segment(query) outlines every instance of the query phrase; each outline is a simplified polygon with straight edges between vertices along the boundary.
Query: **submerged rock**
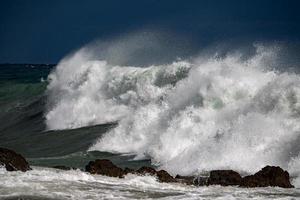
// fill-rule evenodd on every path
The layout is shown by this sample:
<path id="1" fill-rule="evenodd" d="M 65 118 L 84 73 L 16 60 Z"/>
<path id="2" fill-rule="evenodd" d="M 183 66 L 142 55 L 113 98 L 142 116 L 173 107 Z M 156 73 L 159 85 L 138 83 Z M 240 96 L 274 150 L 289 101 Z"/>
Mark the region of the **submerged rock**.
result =
<path id="1" fill-rule="evenodd" d="M 197 178 L 193 176 L 186 176 L 176 175 L 175 179 L 176 179 L 177 182 L 189 185 L 198 185 L 196 182 L 196 180 Z"/>
<path id="2" fill-rule="evenodd" d="M 258 172 L 253 175 L 247 176 L 242 179 L 240 186 L 243 187 L 261 187 L 276 186 L 286 188 L 290 188 L 294 187 L 290 182 L 289 178 L 289 174 L 288 172 L 283 170 L 282 168 L 273 166 L 266 166 Z"/>
<path id="3" fill-rule="evenodd" d="M 144 167 L 142 167 L 136 171 L 134 172 L 142 175 L 144 175 L 148 174 L 149 175 L 156 176 L 160 182 L 176 182 L 176 179 L 172 177 L 169 173 L 164 170 L 157 171 L 154 169 L 150 167 L 142 166 Z"/>
<path id="4" fill-rule="evenodd" d="M 113 164 L 110 160 L 105 159 L 99 160 L 101 159 L 98 159 L 94 161 L 90 161 L 86 167 L 86 171 L 92 174 L 97 174 L 104 175 L 112 177 L 117 177 L 122 178 L 124 175 L 124 170 L 120 168 Z"/>
<path id="5" fill-rule="evenodd" d="M 25 158 L 21 155 L 11 150 L 4 148 L 0 148 L 0 165 L 4 165 L 7 171 L 22 171 L 24 172 L 31 169 L 28 163 Z"/>
<path id="6" fill-rule="evenodd" d="M 223 186 L 238 185 L 241 183 L 242 178 L 239 173 L 236 172 L 232 170 L 214 170 L 212 171 L 211 171 L 208 179 L 207 180 L 207 185 L 219 185 Z"/>
<path id="7" fill-rule="evenodd" d="M 207 186 L 208 185 L 208 181 L 209 177 L 205 176 L 197 176 L 196 178 L 195 176 L 194 182 L 193 180 L 194 185 L 199 186 Z"/>

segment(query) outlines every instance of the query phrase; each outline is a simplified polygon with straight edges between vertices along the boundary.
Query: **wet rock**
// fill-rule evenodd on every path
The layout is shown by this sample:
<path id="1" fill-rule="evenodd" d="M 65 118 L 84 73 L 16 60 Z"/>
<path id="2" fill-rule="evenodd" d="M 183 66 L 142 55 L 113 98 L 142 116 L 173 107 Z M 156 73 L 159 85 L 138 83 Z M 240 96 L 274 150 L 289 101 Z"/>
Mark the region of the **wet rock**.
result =
<path id="1" fill-rule="evenodd" d="M 139 168 L 141 169 L 136 170 L 136 173 L 144 175 L 148 174 L 151 175 L 156 175 L 157 171 L 156 173 L 156 170 L 150 167 L 142 166 L 144 167 Z"/>
<path id="2" fill-rule="evenodd" d="M 157 176 L 159 181 L 162 182 L 176 182 L 176 179 L 172 177 L 169 173 L 164 170 L 159 170 L 161 171 L 157 171 L 156 176 Z"/>
<path id="3" fill-rule="evenodd" d="M 212 172 L 211 170 L 209 177 L 207 181 L 207 185 L 218 185 L 225 186 L 236 185 L 240 185 L 242 178 L 239 173 L 236 172 L 232 170 L 213 170 Z"/>
<path id="4" fill-rule="evenodd" d="M 92 174 L 99 174 L 112 177 L 117 177 L 122 178 L 124 175 L 124 170 L 120 168 L 113 164 L 110 160 L 104 159 L 98 159 L 94 161 L 90 161 L 86 167 L 86 171 Z"/>
<path id="5" fill-rule="evenodd" d="M 240 186 L 243 187 L 261 187 L 276 186 L 286 188 L 290 188 L 295 187 L 290 183 L 289 176 L 289 172 L 285 171 L 279 167 L 271 166 L 266 166 L 258 172 L 253 175 L 247 176 L 242 179 Z"/>
<path id="6" fill-rule="evenodd" d="M 138 174 L 145 175 L 149 175 L 156 176 L 160 182 L 176 182 L 176 178 L 175 180 L 169 173 L 164 170 L 157 171 L 154 169 L 150 167 L 143 166 L 143 167 L 139 168 L 141 169 L 136 170 L 137 175 Z"/>
<path id="7" fill-rule="evenodd" d="M 176 175 L 175 179 L 176 179 L 177 182 L 189 185 L 196 185 L 195 181 L 196 177 L 192 176 L 186 176 Z"/>
<path id="8" fill-rule="evenodd" d="M 124 174 L 134 173 L 135 171 L 136 170 L 132 169 L 126 167 L 124 170 Z"/>
<path id="9" fill-rule="evenodd" d="M 98 159 L 94 161 L 90 161 L 86 167 L 86 171 L 92 174 L 99 174 L 108 176 L 115 177 L 123 178 L 125 174 L 132 173 L 142 175 L 149 175 L 156 176 L 160 182 L 174 182 L 183 183 L 189 185 L 203 186 L 206 185 L 218 185 L 225 186 L 238 185 L 242 187 L 258 187 L 277 186 L 287 188 L 293 187 L 289 180 L 289 176 L 288 172 L 283 170 L 279 167 L 266 166 L 261 170 L 255 174 L 242 178 L 239 173 L 232 170 L 216 170 L 210 171 L 209 176 L 200 176 L 196 177 L 192 176 L 183 176 L 177 175 L 174 179 L 168 172 L 164 170 L 157 171 L 153 168 L 144 166 L 137 170 L 126 168 L 124 170 L 120 168 L 115 165 L 109 160 L 104 159 L 102 160 Z M 61 166 L 57 166 L 54 168 L 69 170 L 69 167 Z"/>
<path id="10" fill-rule="evenodd" d="M 25 158 L 21 155 L 11 150 L 4 148 L 0 148 L 0 165 L 4 165 L 7 171 L 22 171 L 24 172 L 31 169 L 28 163 Z"/>
<path id="11" fill-rule="evenodd" d="M 194 182 L 193 180 L 194 185 L 199 186 L 207 186 L 208 185 L 208 181 L 209 177 L 205 176 L 197 176 L 196 178 L 195 176 Z"/>

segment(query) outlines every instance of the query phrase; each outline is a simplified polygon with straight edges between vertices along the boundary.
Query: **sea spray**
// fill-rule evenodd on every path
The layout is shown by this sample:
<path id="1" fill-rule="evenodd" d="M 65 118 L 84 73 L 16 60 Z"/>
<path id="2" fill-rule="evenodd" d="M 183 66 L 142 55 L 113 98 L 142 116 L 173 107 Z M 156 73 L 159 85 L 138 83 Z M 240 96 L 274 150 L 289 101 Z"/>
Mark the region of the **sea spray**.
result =
<path id="1" fill-rule="evenodd" d="M 278 165 L 293 172 L 294 177 L 298 177 L 299 160 L 300 120 L 300 75 L 292 73 L 274 71 L 272 67 L 274 60 L 278 60 L 274 49 L 257 46 L 256 54 L 245 59 L 242 54 L 229 54 L 225 56 L 200 57 L 194 60 L 178 61 L 168 64 L 145 67 L 113 65 L 103 60 L 92 59 L 89 54 L 82 50 L 63 60 L 51 74 L 49 78 L 48 92 L 49 104 L 46 116 L 46 122 L 48 129 L 67 129 L 118 121 L 118 126 L 101 137 L 89 150 L 94 150 L 136 154 L 137 159 L 148 157 L 157 165 L 173 174 L 179 173 L 184 175 L 199 173 L 207 170 L 218 169 L 230 169 L 252 173 L 267 165 Z"/>

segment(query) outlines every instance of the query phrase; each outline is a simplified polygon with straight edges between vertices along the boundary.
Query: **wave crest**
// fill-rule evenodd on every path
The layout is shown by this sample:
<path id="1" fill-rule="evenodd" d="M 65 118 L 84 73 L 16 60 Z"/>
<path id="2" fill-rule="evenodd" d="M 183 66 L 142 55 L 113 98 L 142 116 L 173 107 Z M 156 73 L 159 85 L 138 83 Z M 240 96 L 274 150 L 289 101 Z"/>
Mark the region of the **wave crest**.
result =
<path id="1" fill-rule="evenodd" d="M 234 54 L 223 57 L 204 57 L 189 61 L 177 61 L 170 64 L 145 67 L 121 66 L 112 65 L 103 60 L 92 60 L 82 51 L 77 52 L 73 56 L 63 60 L 49 77 L 51 81 L 48 88 L 50 102 L 49 111 L 46 116 L 46 122 L 49 129 L 59 129 L 72 128 L 116 121 L 120 122 L 116 128 L 107 133 L 92 146 L 89 150 L 96 150 L 136 154 L 138 158 L 150 157 L 153 162 L 172 173 L 191 174 L 207 170 L 227 168 L 249 172 L 255 172 L 266 164 L 279 165 L 292 171 L 297 171 L 300 150 L 298 146 L 300 139 L 300 76 L 292 73 L 274 71 L 269 67 L 276 57 L 276 52 L 272 49 L 267 49 L 258 45 L 256 55 L 246 59 L 241 55 Z"/>

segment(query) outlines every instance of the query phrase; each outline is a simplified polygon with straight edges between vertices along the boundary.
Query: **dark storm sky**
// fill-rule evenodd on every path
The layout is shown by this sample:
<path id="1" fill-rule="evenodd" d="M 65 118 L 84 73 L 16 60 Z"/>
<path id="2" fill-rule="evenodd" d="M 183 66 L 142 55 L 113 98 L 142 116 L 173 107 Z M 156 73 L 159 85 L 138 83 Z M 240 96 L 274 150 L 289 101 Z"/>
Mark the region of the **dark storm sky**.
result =
<path id="1" fill-rule="evenodd" d="M 183 37 L 192 38 L 195 46 L 199 43 L 206 44 L 234 39 L 288 41 L 300 41 L 300 5 L 300 1 L 278 0 L 219 0 L 195 1 L 141 0 L 137 1 L 133 0 L 55 0 L 0 0 L 0 62 L 23 63 L 56 63 L 69 52 L 93 40 L 109 38 L 133 31 L 145 28 L 159 29 L 179 34 Z"/>

